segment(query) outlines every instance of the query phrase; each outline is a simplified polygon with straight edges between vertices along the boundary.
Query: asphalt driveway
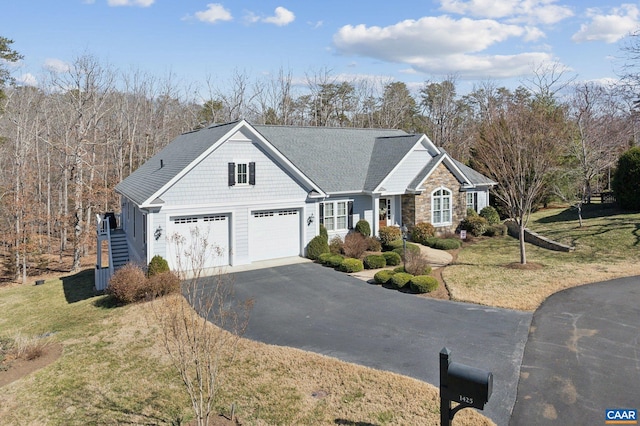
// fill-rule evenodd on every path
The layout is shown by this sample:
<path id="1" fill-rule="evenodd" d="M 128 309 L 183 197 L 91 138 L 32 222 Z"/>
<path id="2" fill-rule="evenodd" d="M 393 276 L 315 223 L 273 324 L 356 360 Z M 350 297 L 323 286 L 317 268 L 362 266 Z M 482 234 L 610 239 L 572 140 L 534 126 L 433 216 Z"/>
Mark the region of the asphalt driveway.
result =
<path id="1" fill-rule="evenodd" d="M 531 425 L 534 418 L 536 425 L 602 425 L 605 421 L 605 410 L 619 408 L 640 409 L 640 277 L 630 277 L 568 289 L 550 296 L 535 313 L 521 368 L 522 373 L 511 425 Z"/>
<path id="2" fill-rule="evenodd" d="M 521 362 L 532 316 L 528 313 L 425 298 L 386 289 L 316 264 L 305 263 L 258 270 L 234 273 L 236 298 L 240 300 L 252 298 L 255 302 L 245 337 L 271 344 L 293 347 L 337 358 L 349 362 L 413 377 L 439 386 L 439 352 L 444 346 L 451 350 L 453 360 L 492 372 L 494 376 L 493 394 L 483 413 L 500 425 L 508 424 L 515 400 Z"/>

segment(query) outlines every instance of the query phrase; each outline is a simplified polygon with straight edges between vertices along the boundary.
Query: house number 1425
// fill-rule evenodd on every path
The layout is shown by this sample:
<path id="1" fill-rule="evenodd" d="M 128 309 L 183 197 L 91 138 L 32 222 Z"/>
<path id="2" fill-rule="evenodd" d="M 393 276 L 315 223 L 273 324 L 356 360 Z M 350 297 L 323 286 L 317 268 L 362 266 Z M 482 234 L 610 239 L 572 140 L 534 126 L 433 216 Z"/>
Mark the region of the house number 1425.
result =
<path id="1" fill-rule="evenodd" d="M 459 402 L 462 403 L 469 404 L 473 404 L 473 398 L 461 395 L 459 395 Z"/>

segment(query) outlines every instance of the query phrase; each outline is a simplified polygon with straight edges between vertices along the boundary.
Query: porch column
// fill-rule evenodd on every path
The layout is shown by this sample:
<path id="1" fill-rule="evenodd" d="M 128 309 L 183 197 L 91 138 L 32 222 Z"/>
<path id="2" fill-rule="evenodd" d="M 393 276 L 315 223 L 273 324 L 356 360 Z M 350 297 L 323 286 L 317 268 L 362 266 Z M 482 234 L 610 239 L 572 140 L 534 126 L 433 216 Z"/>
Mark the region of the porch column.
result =
<path id="1" fill-rule="evenodd" d="M 372 236 L 377 236 L 379 231 L 379 210 L 380 206 L 379 201 L 380 199 L 378 194 L 374 195 L 372 195 L 373 213 L 373 218 L 371 226 L 372 232 Z"/>

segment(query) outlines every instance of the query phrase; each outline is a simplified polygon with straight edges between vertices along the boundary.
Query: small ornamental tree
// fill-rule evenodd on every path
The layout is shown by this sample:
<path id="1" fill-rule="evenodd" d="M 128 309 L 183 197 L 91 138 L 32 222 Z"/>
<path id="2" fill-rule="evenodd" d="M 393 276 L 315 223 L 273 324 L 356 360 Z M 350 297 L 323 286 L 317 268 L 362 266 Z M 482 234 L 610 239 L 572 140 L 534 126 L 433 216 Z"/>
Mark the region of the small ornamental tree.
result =
<path id="1" fill-rule="evenodd" d="M 640 210 L 640 147 L 636 146 L 631 148 L 622 154 L 618 161 L 616 170 L 613 177 L 612 185 L 618 202 L 622 208 L 632 210 Z"/>
<path id="2" fill-rule="evenodd" d="M 365 237 L 367 237 L 371 236 L 371 229 L 369 224 L 366 220 L 362 219 L 360 219 L 356 224 L 354 229 Z"/>
<path id="3" fill-rule="evenodd" d="M 149 264 L 147 273 L 149 277 L 165 272 L 168 272 L 170 269 L 167 261 L 163 257 L 159 255 L 154 255 Z"/>

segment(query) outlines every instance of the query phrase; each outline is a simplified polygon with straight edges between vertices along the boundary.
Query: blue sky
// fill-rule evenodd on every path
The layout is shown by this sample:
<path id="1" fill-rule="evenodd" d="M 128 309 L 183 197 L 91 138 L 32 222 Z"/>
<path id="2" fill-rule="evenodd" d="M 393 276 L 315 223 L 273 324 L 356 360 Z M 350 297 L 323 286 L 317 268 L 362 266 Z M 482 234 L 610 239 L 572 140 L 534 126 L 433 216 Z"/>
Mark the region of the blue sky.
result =
<path id="1" fill-rule="evenodd" d="M 276 74 L 280 68 L 290 71 L 296 82 L 324 68 L 343 79 L 381 77 L 405 82 L 415 87 L 426 80 L 438 80 L 448 75 L 456 75 L 459 83 L 470 87 L 473 83 L 489 80 L 508 86 L 529 76 L 536 64 L 558 62 L 581 80 L 614 80 L 621 61 L 620 43 L 629 32 L 640 28 L 640 7 L 637 3 L 606 0 L 414 0 L 407 1 L 293 0 L 204 0 L 27 0 L 5 2 L 0 8 L 0 35 L 14 40 L 13 48 L 25 56 L 11 71 L 24 84 L 38 84 L 46 71 L 63 71 L 75 57 L 88 53 L 122 71 L 138 69 L 159 77 L 172 73 L 186 83 L 204 84 L 207 78 L 225 80 L 236 69 L 256 78 Z"/>

